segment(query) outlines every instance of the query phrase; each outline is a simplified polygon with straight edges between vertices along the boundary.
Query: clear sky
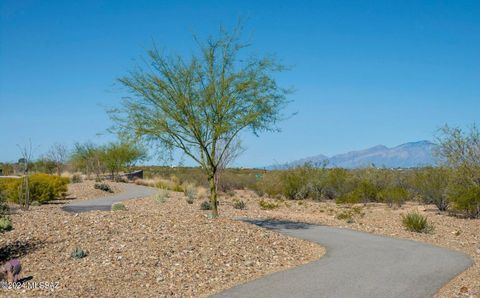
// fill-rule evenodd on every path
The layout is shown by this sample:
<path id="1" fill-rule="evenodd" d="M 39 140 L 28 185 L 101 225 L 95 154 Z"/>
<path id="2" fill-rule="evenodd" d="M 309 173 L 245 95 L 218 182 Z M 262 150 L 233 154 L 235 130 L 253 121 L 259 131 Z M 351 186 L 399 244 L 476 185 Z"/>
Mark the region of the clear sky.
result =
<path id="1" fill-rule="evenodd" d="M 250 37 L 256 53 L 274 53 L 286 64 L 293 66 L 292 70 L 280 76 L 279 81 L 285 86 L 294 86 L 296 90 L 287 112 L 298 112 L 296 116 L 281 124 L 282 133 L 264 134 L 257 138 L 250 135 L 243 136 L 247 150 L 237 162 L 238 166 L 262 166 L 319 154 L 331 155 L 380 144 L 394 146 L 404 142 L 431 139 L 436 129 L 444 123 L 464 127 L 480 120 L 480 1 L 183 1 L 52 1 L 0 0 L 0 161 L 16 161 L 20 155 L 16 144 L 24 144 L 31 138 L 37 156 L 46 151 L 52 143 L 59 142 L 71 145 L 78 141 L 107 142 L 115 137 L 102 134 L 111 124 L 104 110 L 116 105 L 125 92 L 116 82 L 116 78 L 123 75 L 139 61 L 154 40 L 159 46 L 173 52 L 188 53 L 193 49 L 192 32 L 202 36 L 216 32 L 221 24 L 230 29 L 240 17 L 246 19 L 245 36 Z"/>

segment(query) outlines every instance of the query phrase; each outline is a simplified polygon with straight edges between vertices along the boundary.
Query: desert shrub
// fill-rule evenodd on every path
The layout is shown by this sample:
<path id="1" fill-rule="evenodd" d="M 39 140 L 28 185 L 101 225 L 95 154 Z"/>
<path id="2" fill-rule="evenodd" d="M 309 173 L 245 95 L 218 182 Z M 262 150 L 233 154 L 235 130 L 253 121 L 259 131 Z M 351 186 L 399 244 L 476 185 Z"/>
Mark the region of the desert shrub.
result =
<path id="1" fill-rule="evenodd" d="M 83 182 L 82 176 L 79 174 L 73 174 L 71 178 L 71 183 L 79 183 Z"/>
<path id="2" fill-rule="evenodd" d="M 283 186 L 282 182 L 280 178 L 280 171 L 271 171 L 264 174 L 257 182 L 254 189 L 257 194 L 261 196 L 261 195 L 266 194 L 273 197 L 274 196 L 281 195 L 283 192 Z"/>
<path id="3" fill-rule="evenodd" d="M 105 183 L 95 183 L 94 186 L 95 189 L 98 189 L 106 192 L 113 193 L 113 191 L 109 185 Z"/>
<path id="4" fill-rule="evenodd" d="M 279 205 L 273 202 L 271 202 L 261 199 L 258 203 L 261 209 L 265 210 L 269 210 L 274 209 L 279 207 Z"/>
<path id="5" fill-rule="evenodd" d="M 2 233 L 6 231 L 9 231 L 13 229 L 12 223 L 9 217 L 5 216 L 1 216 L 0 219 L 0 233 Z"/>
<path id="6" fill-rule="evenodd" d="M 449 201 L 451 201 L 454 209 L 463 213 L 467 216 L 472 218 L 476 218 L 480 217 L 480 185 L 468 179 L 468 176 L 464 175 L 460 172 L 457 171 L 454 178 L 450 184 L 448 190 L 448 195 Z"/>
<path id="7" fill-rule="evenodd" d="M 399 207 L 403 205 L 407 199 L 408 199 L 409 195 L 408 191 L 401 187 L 389 187 L 387 188 L 382 190 L 378 193 L 378 197 L 389 206 L 391 207 L 395 205 Z"/>
<path id="8" fill-rule="evenodd" d="M 115 203 L 117 204 L 113 204 L 111 208 L 111 211 L 126 211 L 127 209 L 124 204 L 120 203 Z"/>
<path id="9" fill-rule="evenodd" d="M 29 187 L 31 200 L 35 200 L 41 203 L 47 202 L 54 199 L 64 196 L 67 190 L 67 186 L 70 181 L 69 178 L 49 175 L 45 174 L 34 174 L 29 177 Z"/>
<path id="10" fill-rule="evenodd" d="M 350 192 L 337 197 L 335 200 L 337 204 L 355 204 L 360 203 L 361 199 L 361 198 L 358 192 L 354 191 L 352 191 Z"/>
<path id="11" fill-rule="evenodd" d="M 423 203 L 428 204 L 435 204 L 439 210 L 443 211 L 447 210 L 449 203 L 447 192 L 447 187 L 449 183 L 449 173 L 448 169 L 439 167 L 440 168 L 436 168 L 431 167 L 429 168 L 420 169 L 414 172 L 411 178 L 411 183 L 414 190 L 421 198 Z"/>
<path id="12" fill-rule="evenodd" d="M 39 173 L 29 176 L 29 183 L 30 201 L 37 201 L 40 203 L 48 202 L 48 201 L 63 197 L 67 190 L 67 185 L 69 182 L 68 178 Z M 20 203 L 20 187 L 24 179 L 11 179 L 0 179 L 0 191 L 3 191 L 8 201 L 15 203 Z"/>
<path id="13" fill-rule="evenodd" d="M 220 173 L 218 180 L 218 184 L 217 186 L 219 191 L 227 192 L 232 190 L 245 189 L 249 189 L 247 188 L 253 189 L 257 181 L 256 175 L 253 173 L 235 171 L 235 169 L 231 169 L 228 171 L 225 170 Z"/>
<path id="14" fill-rule="evenodd" d="M 344 195 L 351 191 L 352 186 L 351 185 L 351 178 L 349 173 L 346 169 L 338 168 L 333 168 L 335 169 L 326 170 L 322 191 L 322 197 L 328 199 L 335 199 Z"/>
<path id="15" fill-rule="evenodd" d="M 454 128 L 447 126 L 443 127 L 440 131 L 441 135 L 437 140 L 439 144 L 437 153 L 443 160 L 448 167 L 452 169 L 450 181 L 447 191 L 447 197 L 452 204 L 454 209 L 461 212 L 470 217 L 475 218 L 480 217 L 480 132 L 476 125 L 473 125 L 467 133 L 459 128 Z"/>
<path id="16" fill-rule="evenodd" d="M 335 217 L 340 220 L 344 220 L 348 223 L 353 223 L 355 217 L 363 217 L 365 214 L 360 206 L 356 206 L 354 207 L 353 207 L 349 210 L 345 210 L 337 214 Z"/>
<path id="17" fill-rule="evenodd" d="M 371 181 L 364 179 L 358 179 L 355 183 L 354 189 L 347 193 L 341 195 L 337 197 L 336 201 L 338 204 L 342 204 L 346 203 L 347 204 L 366 203 L 377 200 L 378 192 L 377 188 Z"/>
<path id="18" fill-rule="evenodd" d="M 1 189 L 0 190 L 0 217 L 1 217 L 7 214 L 9 210 L 8 206 L 6 203 L 7 198 L 6 193 L 6 192 Z"/>
<path id="19" fill-rule="evenodd" d="M 0 191 L 3 195 L 5 201 L 16 203 L 18 203 L 19 199 L 19 189 L 22 182 L 22 179 L 9 178 L 4 178 L 0 179 Z"/>
<path id="20" fill-rule="evenodd" d="M 348 210 L 340 212 L 336 216 L 336 218 L 340 220 L 346 220 L 347 222 L 352 221 L 353 221 L 353 212 L 349 210 Z"/>
<path id="21" fill-rule="evenodd" d="M 192 205 L 197 196 L 197 191 L 195 186 L 190 184 L 187 184 L 184 188 L 184 193 L 187 198 L 187 202 Z"/>
<path id="22" fill-rule="evenodd" d="M 420 233 L 429 233 L 433 231 L 434 227 L 428 221 L 426 217 L 415 212 L 411 212 L 406 215 L 402 215 L 402 223 L 405 228 L 409 231 Z"/>
<path id="23" fill-rule="evenodd" d="M 246 203 L 242 200 L 236 200 L 233 202 L 233 206 L 236 210 L 237 209 L 243 210 L 246 209 Z"/>
<path id="24" fill-rule="evenodd" d="M 164 189 L 160 189 L 156 195 L 155 196 L 155 201 L 159 203 L 164 203 L 169 196 L 168 190 Z"/>
<path id="25" fill-rule="evenodd" d="M 79 247 L 76 247 L 71 253 L 71 257 L 75 259 L 80 259 L 86 257 L 88 254 L 88 252 Z"/>
<path id="26" fill-rule="evenodd" d="M 200 206 L 200 209 L 203 210 L 211 210 L 212 208 L 211 203 L 208 201 L 203 201 Z"/>

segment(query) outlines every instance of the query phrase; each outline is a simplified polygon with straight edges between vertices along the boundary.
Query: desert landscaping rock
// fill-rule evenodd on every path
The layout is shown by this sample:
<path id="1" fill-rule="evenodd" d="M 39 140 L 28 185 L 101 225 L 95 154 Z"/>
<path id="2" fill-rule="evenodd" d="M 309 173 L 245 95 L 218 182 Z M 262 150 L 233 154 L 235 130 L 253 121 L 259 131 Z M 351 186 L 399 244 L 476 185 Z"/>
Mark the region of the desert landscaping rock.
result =
<path id="1" fill-rule="evenodd" d="M 125 201 L 128 212 L 95 211 L 78 213 L 65 212 L 58 205 L 45 205 L 25 211 L 19 210 L 11 216 L 15 227 L 13 231 L 2 234 L 0 238 L 0 253 L 2 260 L 18 256 L 24 269 L 20 277 L 31 277 L 30 282 L 47 282 L 58 283 L 58 288 L 51 290 L 40 289 L 0 290 L 1 297 L 167 297 L 204 297 L 270 273 L 287 269 L 319 259 L 325 251 L 321 246 L 307 241 L 286 236 L 245 223 L 223 218 L 211 220 L 196 206 L 187 204 L 182 194 L 172 193 L 165 203 L 160 204 L 152 198 Z M 85 258 L 75 259 L 69 255 L 78 246 L 89 253 Z"/>

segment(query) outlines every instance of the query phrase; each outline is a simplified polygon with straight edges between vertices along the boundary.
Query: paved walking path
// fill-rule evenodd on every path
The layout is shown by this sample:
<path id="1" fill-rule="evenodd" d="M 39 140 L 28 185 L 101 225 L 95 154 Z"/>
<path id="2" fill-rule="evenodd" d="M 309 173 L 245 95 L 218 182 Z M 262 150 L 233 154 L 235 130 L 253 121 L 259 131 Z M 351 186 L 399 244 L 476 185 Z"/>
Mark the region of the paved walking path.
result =
<path id="1" fill-rule="evenodd" d="M 96 210 L 101 210 L 105 211 L 110 210 L 112 205 L 118 202 L 133 199 L 145 197 L 152 195 L 156 193 L 156 189 L 149 187 L 141 186 L 134 184 L 124 184 L 125 190 L 123 192 L 109 196 L 95 199 L 74 201 L 61 208 L 68 212 L 76 213 L 89 211 Z"/>
<path id="2" fill-rule="evenodd" d="M 327 254 L 317 261 L 285 271 L 272 274 L 225 291 L 215 297 L 333 297 L 337 298 L 350 297 L 400 297 L 404 298 L 415 297 L 431 297 L 445 284 L 472 264 L 472 260 L 465 254 L 414 241 L 404 240 L 338 228 L 279 221 L 248 221 L 254 224 L 292 236 L 319 243 L 327 248 Z"/>

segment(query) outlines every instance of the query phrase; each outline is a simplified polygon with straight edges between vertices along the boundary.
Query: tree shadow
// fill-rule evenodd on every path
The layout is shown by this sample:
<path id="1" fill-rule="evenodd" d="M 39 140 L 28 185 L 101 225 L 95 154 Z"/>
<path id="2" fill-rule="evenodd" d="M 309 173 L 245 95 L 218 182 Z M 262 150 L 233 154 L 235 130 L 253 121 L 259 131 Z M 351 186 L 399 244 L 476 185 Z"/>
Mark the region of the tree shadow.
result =
<path id="1" fill-rule="evenodd" d="M 242 219 L 242 221 L 259 226 L 260 227 L 272 230 L 279 230 L 284 229 L 291 230 L 308 229 L 312 227 L 312 226 L 313 225 L 300 222 L 289 221 L 283 220 L 272 220 L 270 219 L 264 220 Z"/>
<path id="2" fill-rule="evenodd" d="M 3 263 L 15 258 L 19 258 L 26 255 L 31 252 L 37 249 L 43 245 L 43 242 L 36 240 L 25 241 L 23 240 L 18 240 L 14 242 L 0 247 L 0 263 Z"/>

